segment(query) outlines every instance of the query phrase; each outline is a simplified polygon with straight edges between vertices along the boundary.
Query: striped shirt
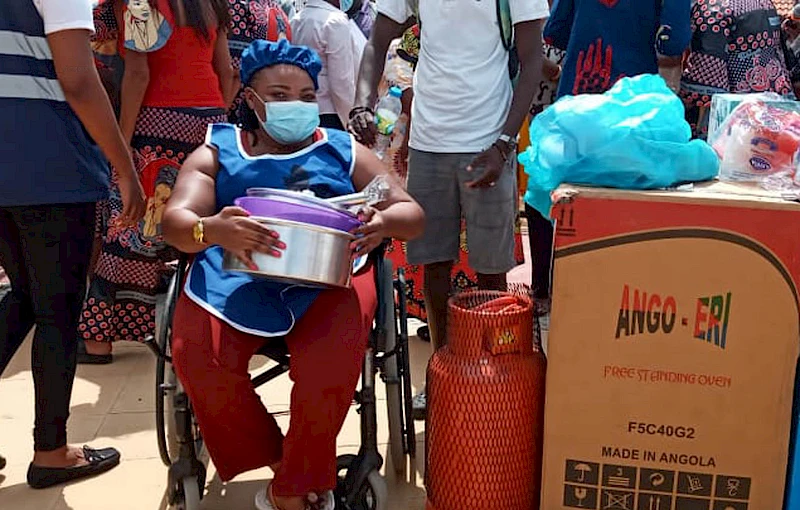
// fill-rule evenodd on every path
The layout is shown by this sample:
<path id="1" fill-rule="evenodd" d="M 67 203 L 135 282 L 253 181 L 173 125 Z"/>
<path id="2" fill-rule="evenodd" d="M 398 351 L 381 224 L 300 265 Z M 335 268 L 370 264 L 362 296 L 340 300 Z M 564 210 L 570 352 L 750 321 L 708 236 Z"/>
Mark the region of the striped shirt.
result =
<path id="1" fill-rule="evenodd" d="M 0 122 L 0 207 L 90 202 L 101 200 L 107 196 L 109 183 L 108 166 L 98 149 L 68 104 L 57 78 L 51 52 L 46 36 L 62 30 L 79 29 L 92 30 L 91 0 L 1 0 L 0 6 Z"/>

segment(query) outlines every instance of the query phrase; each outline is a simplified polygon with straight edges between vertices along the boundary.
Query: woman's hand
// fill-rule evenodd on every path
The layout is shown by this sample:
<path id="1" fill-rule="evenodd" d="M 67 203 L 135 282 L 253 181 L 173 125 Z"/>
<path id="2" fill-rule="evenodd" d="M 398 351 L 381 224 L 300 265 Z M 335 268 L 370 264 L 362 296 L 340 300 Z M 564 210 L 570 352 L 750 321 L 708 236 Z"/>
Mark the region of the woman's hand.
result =
<path id="1" fill-rule="evenodd" d="M 204 230 L 208 244 L 216 244 L 231 252 L 251 270 L 258 270 L 257 266 L 252 259 L 252 252 L 256 251 L 280 258 L 286 246 L 279 238 L 279 234 L 256 221 L 249 218 L 250 214 L 245 210 L 239 207 L 230 206 L 223 208 L 217 215 L 204 219 Z"/>
<path id="2" fill-rule="evenodd" d="M 379 246 L 387 236 L 384 218 L 381 212 L 371 207 L 366 207 L 360 211 L 358 217 L 364 224 L 351 232 L 353 234 L 359 236 L 351 245 L 353 252 L 357 255 L 367 254 Z"/>

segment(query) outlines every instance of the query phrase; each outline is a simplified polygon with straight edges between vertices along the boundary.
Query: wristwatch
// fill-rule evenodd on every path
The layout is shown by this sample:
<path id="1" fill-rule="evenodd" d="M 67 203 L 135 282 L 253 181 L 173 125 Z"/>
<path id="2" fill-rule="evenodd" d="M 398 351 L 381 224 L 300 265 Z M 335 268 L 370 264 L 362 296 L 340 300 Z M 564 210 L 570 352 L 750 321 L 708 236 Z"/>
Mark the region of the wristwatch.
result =
<path id="1" fill-rule="evenodd" d="M 205 237 L 203 218 L 199 218 L 193 227 L 193 238 L 196 243 L 201 244 L 206 244 Z"/>
<path id="2" fill-rule="evenodd" d="M 517 137 L 512 137 L 506 134 L 501 134 L 498 138 L 495 144 L 507 160 L 508 155 L 513 151 L 517 142 Z"/>
<path id="3" fill-rule="evenodd" d="M 511 146 L 515 145 L 517 142 L 517 136 L 512 137 L 512 136 L 505 134 L 501 134 L 498 138 L 498 140 L 505 143 L 506 145 Z"/>

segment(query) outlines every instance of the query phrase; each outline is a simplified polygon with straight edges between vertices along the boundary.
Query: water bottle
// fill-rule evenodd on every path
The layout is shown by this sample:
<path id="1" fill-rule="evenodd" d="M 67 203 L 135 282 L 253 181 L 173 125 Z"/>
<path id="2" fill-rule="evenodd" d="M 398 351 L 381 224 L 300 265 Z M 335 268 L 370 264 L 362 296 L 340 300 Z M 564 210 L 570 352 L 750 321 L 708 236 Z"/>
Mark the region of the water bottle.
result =
<path id="1" fill-rule="evenodd" d="M 379 102 L 376 109 L 375 118 L 378 134 L 374 150 L 379 159 L 384 159 L 390 147 L 392 135 L 397 121 L 401 113 L 402 107 L 400 99 L 402 92 L 398 87 L 391 87 L 388 93 Z"/>

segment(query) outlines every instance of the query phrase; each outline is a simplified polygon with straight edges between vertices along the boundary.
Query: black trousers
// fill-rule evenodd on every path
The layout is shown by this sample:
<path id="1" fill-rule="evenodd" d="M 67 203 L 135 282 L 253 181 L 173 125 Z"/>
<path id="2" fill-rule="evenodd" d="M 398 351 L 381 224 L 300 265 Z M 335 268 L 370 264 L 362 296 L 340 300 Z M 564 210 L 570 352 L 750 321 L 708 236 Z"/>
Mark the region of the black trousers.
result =
<path id="1" fill-rule="evenodd" d="M 51 451 L 66 445 L 66 427 L 76 366 L 77 342 L 77 324 L 84 296 L 88 266 L 92 248 L 96 203 L 72 204 L 0 208 L 0 263 L 11 281 L 11 290 L 0 302 L 0 375 L 4 371 L 34 325 L 36 330 L 32 348 L 32 366 L 36 401 L 35 408 L 34 445 L 36 451 Z"/>
<path id="2" fill-rule="evenodd" d="M 532 261 L 532 289 L 536 298 L 541 299 L 550 299 L 551 290 L 550 286 L 551 281 L 552 250 L 554 231 L 553 225 L 548 219 L 543 217 L 537 210 L 526 204 L 525 209 L 525 214 L 528 224 L 528 232 L 530 249 Z"/>

